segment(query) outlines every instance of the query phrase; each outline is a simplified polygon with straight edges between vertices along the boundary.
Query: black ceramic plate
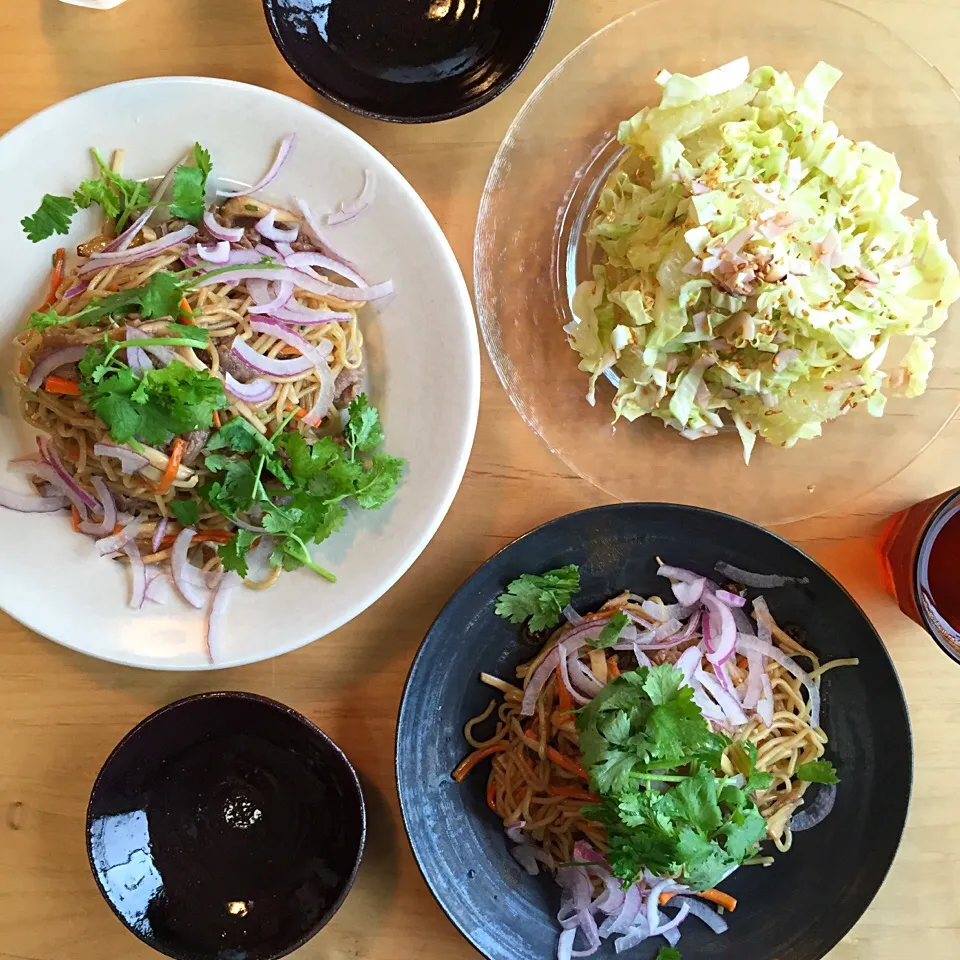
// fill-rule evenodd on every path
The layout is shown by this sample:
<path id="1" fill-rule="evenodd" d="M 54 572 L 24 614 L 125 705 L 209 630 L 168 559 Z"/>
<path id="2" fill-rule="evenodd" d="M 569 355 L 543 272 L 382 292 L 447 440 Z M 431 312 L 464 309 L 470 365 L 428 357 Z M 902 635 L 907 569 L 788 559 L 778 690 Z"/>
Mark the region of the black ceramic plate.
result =
<path id="1" fill-rule="evenodd" d="M 499 95 L 519 75 L 540 41 L 555 0 L 263 0 L 265 15 L 276 45 L 289 64 L 312 89 L 353 111 L 379 119 L 403 122 L 427 122 L 455 117 L 483 105 Z"/>
<path id="2" fill-rule="evenodd" d="M 627 587 L 641 594 L 662 593 L 666 582 L 656 576 L 656 558 L 708 574 L 719 559 L 747 569 L 808 578 L 809 583 L 765 592 L 779 624 L 799 631 L 806 643 L 824 658 L 859 656 L 860 667 L 830 671 L 823 679 L 823 725 L 830 738 L 828 754 L 842 777 L 833 813 L 815 829 L 796 835 L 793 849 L 769 868 L 744 867 L 722 885 L 740 901 L 727 933 L 718 937 L 698 922 L 685 923 L 679 947 L 686 960 L 819 960 L 843 937 L 865 910 L 888 872 L 904 827 L 912 779 L 912 744 L 906 705 L 895 670 L 876 632 L 858 605 L 828 573 L 793 546 L 761 528 L 729 516 L 692 507 L 658 504 L 620 504 L 572 514 L 535 529 L 491 558 L 458 591 L 433 624 L 412 666 L 400 712 L 397 742 L 397 774 L 402 813 L 416 859 L 434 896 L 468 940 L 490 960 L 548 960 L 556 954 L 559 890 L 550 876 L 528 877 L 509 855 L 501 824 L 485 805 L 486 763 L 457 785 L 449 773 L 469 749 L 462 736 L 464 721 L 484 710 L 492 691 L 477 680 L 481 670 L 513 680 L 513 668 L 536 652 L 515 626 L 493 614 L 496 597 L 518 575 L 578 563 L 582 588 L 573 603 L 586 612 Z M 664 942 L 655 937 L 624 956 L 648 960 Z M 612 937 L 595 956 L 614 957 Z"/>
<path id="3" fill-rule="evenodd" d="M 252 693 L 203 693 L 168 705 L 142 721 L 115 747 L 94 784 L 87 813 L 87 853 L 100 891 L 120 920 L 145 943 L 178 960 L 274 960 L 302 945 L 334 915 L 353 883 L 365 842 L 365 811 L 359 780 L 343 752 L 308 719 L 284 705 Z"/>

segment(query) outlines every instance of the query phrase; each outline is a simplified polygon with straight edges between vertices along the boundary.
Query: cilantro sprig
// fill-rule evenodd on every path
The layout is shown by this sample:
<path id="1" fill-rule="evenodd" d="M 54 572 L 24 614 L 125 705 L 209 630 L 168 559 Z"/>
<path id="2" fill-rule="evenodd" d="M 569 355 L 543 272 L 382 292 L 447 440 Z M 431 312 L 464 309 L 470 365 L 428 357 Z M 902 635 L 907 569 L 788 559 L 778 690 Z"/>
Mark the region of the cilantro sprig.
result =
<path id="1" fill-rule="evenodd" d="M 796 775 L 799 780 L 820 784 L 831 785 L 839 783 L 839 778 L 833 764 L 828 760 L 818 760 L 800 764 L 796 769 Z"/>
<path id="2" fill-rule="evenodd" d="M 233 418 L 211 437 L 204 449 L 206 467 L 215 475 L 198 493 L 207 503 L 232 520 L 250 516 L 277 541 L 269 562 L 290 571 L 305 565 L 332 583 L 336 576 L 313 562 L 308 545 L 321 542 L 341 527 L 347 517 L 346 504 L 351 500 L 366 510 L 381 508 L 396 493 L 406 462 L 376 449 L 384 439 L 378 412 L 362 394 L 349 405 L 341 443 L 328 435 L 309 444 L 299 432 L 282 427 L 270 438 L 263 436 L 241 418 Z M 242 528 L 219 551 L 223 567 L 246 576 L 248 572 L 247 554 L 258 536 Z"/>
<path id="3" fill-rule="evenodd" d="M 36 212 L 22 219 L 21 224 L 29 240 L 39 242 L 55 234 L 68 234 L 73 217 L 79 209 L 87 209 L 93 204 L 99 205 L 105 216 L 115 220 L 115 229 L 119 234 L 139 212 L 151 204 L 151 189 L 147 182 L 124 177 L 111 169 L 96 148 L 91 151 L 100 176 L 84 180 L 78 185 L 71 197 L 46 194 Z M 192 151 L 192 164 L 179 164 L 175 170 L 172 191 L 172 201 L 168 201 L 171 215 L 193 222 L 199 222 L 205 209 L 205 191 L 212 164 L 209 152 L 196 142 Z"/>
<path id="4" fill-rule="evenodd" d="M 517 624 L 529 619 L 529 629 L 534 633 L 556 625 L 560 620 L 564 607 L 569 603 L 571 598 L 580 588 L 579 567 L 571 564 L 551 570 L 539 575 L 525 574 L 508 584 L 506 592 L 498 597 L 494 613 Z"/>
<path id="5" fill-rule="evenodd" d="M 622 611 L 617 611 L 610 618 L 603 628 L 595 641 L 587 641 L 593 646 L 597 648 L 607 648 L 615 644 L 629 621 L 627 614 Z"/>
<path id="6" fill-rule="evenodd" d="M 749 794 L 770 785 L 770 775 L 756 771 L 756 748 L 743 742 L 733 752 L 745 784 L 719 773 L 721 756 L 732 741 L 710 730 L 679 670 L 667 664 L 628 672 L 608 684 L 578 715 L 582 761 L 603 801 L 585 809 L 586 815 L 604 825 L 610 846 L 609 861 L 613 874 L 630 883 L 642 877 L 645 867 L 660 875 L 678 875 L 696 890 L 712 888 L 729 870 L 750 857 L 766 831 L 765 822 Z"/>

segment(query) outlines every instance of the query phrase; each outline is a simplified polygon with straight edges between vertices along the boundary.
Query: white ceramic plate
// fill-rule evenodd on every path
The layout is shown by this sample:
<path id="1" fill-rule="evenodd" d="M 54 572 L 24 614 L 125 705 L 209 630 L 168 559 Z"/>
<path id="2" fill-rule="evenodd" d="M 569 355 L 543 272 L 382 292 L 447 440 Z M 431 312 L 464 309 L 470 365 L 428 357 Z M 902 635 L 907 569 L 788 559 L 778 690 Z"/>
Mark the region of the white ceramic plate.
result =
<path id="1" fill-rule="evenodd" d="M 303 570 L 285 575 L 266 593 L 238 589 L 231 600 L 221 667 L 263 660 L 320 638 L 352 619 L 378 599 L 412 564 L 440 525 L 462 478 L 474 435 L 479 403 L 479 350 L 471 302 L 459 266 L 436 221 L 417 194 L 390 163 L 349 129 L 302 103 L 258 87 L 208 78 L 160 78 L 133 81 L 92 90 L 48 108 L 0 139 L 0 169 L 17 172 L 17 192 L 9 194 L 0 227 L 0 247 L 4 252 L 4 282 L 0 288 L 0 382 L 4 383 L 0 416 L 0 484 L 27 491 L 26 480 L 6 469 L 7 460 L 33 448 L 32 437 L 18 416 L 16 394 L 6 373 L 12 361 L 11 337 L 44 296 L 53 251 L 61 244 L 69 248 L 94 232 L 94 215 L 77 218 L 72 234 L 32 245 L 21 231 L 20 218 L 34 211 L 44 193 L 69 195 L 80 180 L 91 175 L 89 148 L 127 150 L 124 174 L 134 177 L 160 176 L 197 140 L 212 152 L 217 177 L 250 184 L 269 167 L 281 137 L 295 130 L 299 141 L 290 161 L 267 191 L 278 202 L 295 193 L 309 199 L 315 211 L 328 211 L 359 193 L 365 168 L 375 173 L 378 189 L 374 205 L 355 221 L 335 227 L 338 249 L 359 263 L 373 282 L 392 277 L 397 293 L 377 311 L 365 311 L 370 401 L 380 408 L 389 452 L 409 460 L 408 472 L 394 500 L 377 512 L 355 511 L 342 531 L 313 550 L 317 561 L 338 575 L 334 586 Z M 128 584 L 125 567 L 98 558 L 91 540 L 73 533 L 65 515 L 23 515 L 0 510 L 0 605 L 29 628 L 64 645 L 104 659 L 153 669 L 205 669 L 202 615 L 177 601 L 136 612 L 127 608 Z"/>

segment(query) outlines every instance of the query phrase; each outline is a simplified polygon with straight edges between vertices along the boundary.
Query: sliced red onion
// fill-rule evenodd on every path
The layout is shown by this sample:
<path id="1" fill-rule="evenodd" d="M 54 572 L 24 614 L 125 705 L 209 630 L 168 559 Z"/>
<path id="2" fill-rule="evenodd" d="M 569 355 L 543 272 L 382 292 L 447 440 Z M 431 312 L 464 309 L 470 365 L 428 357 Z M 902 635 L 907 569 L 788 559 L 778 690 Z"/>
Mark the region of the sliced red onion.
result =
<path id="1" fill-rule="evenodd" d="M 97 456 L 119 459 L 122 473 L 129 475 L 149 465 L 149 459 L 126 447 L 110 443 L 101 442 L 94 445 L 93 453 Z"/>
<path id="2" fill-rule="evenodd" d="M 579 660 L 578 656 L 575 654 L 568 659 L 567 663 L 569 674 L 577 690 L 591 698 L 597 695 L 603 688 L 604 684 L 600 682 L 594 673 Z"/>
<path id="3" fill-rule="evenodd" d="M 505 835 L 515 844 L 527 843 L 527 837 L 522 833 L 522 829 L 526 824 L 526 820 L 521 820 L 512 824 L 504 826 Z"/>
<path id="4" fill-rule="evenodd" d="M 599 911 L 607 916 L 618 915 L 621 910 L 625 900 L 625 894 L 622 888 L 622 881 L 615 877 L 604 867 L 588 868 L 604 883 L 605 889 L 593 902 L 590 909 L 594 911 Z"/>
<path id="5" fill-rule="evenodd" d="M 307 251 L 309 252 L 295 252 L 285 257 L 286 266 L 299 270 L 308 267 L 319 266 L 350 281 L 360 287 L 368 286 L 367 281 L 358 273 L 348 265 L 318 252 Z"/>
<path id="6" fill-rule="evenodd" d="M 302 356 L 284 360 L 268 357 L 259 353 L 245 341 L 237 335 L 231 346 L 232 352 L 254 369 L 269 376 L 284 377 L 296 376 L 305 373 L 315 366 L 310 357 Z"/>
<path id="7" fill-rule="evenodd" d="M 207 262 L 220 265 L 227 264 L 230 259 L 231 250 L 230 241 L 222 240 L 213 245 L 196 244 L 196 254 L 203 260 Z"/>
<path id="8" fill-rule="evenodd" d="M 290 301 L 294 291 L 294 283 L 287 281 L 282 282 L 276 285 L 276 295 L 271 299 L 267 289 L 269 285 L 264 281 L 253 280 L 248 282 L 247 289 L 258 305 L 248 308 L 250 315 L 272 314 L 274 310 L 281 309 Z M 265 301 L 258 298 L 261 293 L 261 284 L 263 290 L 267 290 L 267 297 Z M 256 288 L 257 294 L 253 293 Z"/>
<path id="9" fill-rule="evenodd" d="M 348 321 L 353 319 L 353 314 L 346 311 L 337 311 L 325 308 L 317 309 L 309 308 L 304 306 L 292 298 L 285 307 L 272 311 L 272 316 L 276 319 L 292 324 L 308 326 L 336 322 Z"/>
<path id="10" fill-rule="evenodd" d="M 747 650 L 745 655 L 747 660 L 747 675 L 746 686 L 742 704 L 747 711 L 756 709 L 763 691 L 762 678 L 761 674 L 765 673 L 764 658 L 754 650 Z"/>
<path id="11" fill-rule="evenodd" d="M 64 292 L 63 299 L 70 299 L 83 293 L 89 285 L 89 281 L 83 281 L 76 284 Z"/>
<path id="12" fill-rule="evenodd" d="M 573 683 L 570 675 L 569 664 L 569 659 L 561 653 L 559 657 L 560 675 L 562 682 L 573 699 L 580 707 L 590 702 L 591 696 L 584 695 Z"/>
<path id="13" fill-rule="evenodd" d="M 740 608 L 745 606 L 746 602 L 746 598 L 734 593 L 724 590 L 719 590 L 714 594 L 718 600 L 730 608 Z"/>
<path id="14" fill-rule="evenodd" d="M 725 690 L 720 682 L 702 669 L 698 669 L 695 673 L 696 678 L 716 701 L 723 713 L 726 720 L 734 726 L 741 726 L 748 721 L 739 702 Z"/>
<path id="15" fill-rule="evenodd" d="M 160 605 L 167 603 L 171 596 L 170 580 L 166 574 L 162 573 L 156 573 L 153 577 L 148 580 L 145 592 L 145 599 Z"/>
<path id="16" fill-rule="evenodd" d="M 217 191 L 217 196 L 228 198 L 252 195 L 266 186 L 274 180 L 288 159 L 296 142 L 296 134 L 291 132 L 281 143 L 273 163 L 265 175 L 255 184 L 249 188 L 236 191 Z"/>
<path id="17" fill-rule="evenodd" d="M 207 624 L 207 632 L 206 636 L 207 652 L 211 663 L 216 663 L 221 658 L 228 602 L 233 591 L 242 582 L 242 578 L 236 571 L 229 571 L 224 574 L 215 592 Z"/>
<path id="18" fill-rule="evenodd" d="M 670 903 L 686 904 L 689 908 L 689 913 L 699 918 L 716 934 L 721 934 L 727 931 L 728 923 L 709 906 L 693 897 L 688 898 L 679 895 L 672 898 Z"/>
<path id="19" fill-rule="evenodd" d="M 319 426 L 332 407 L 335 397 L 335 378 L 328 365 L 325 362 L 316 367 L 320 380 L 320 384 L 315 401 L 303 419 L 304 424 L 314 427 Z"/>
<path id="20" fill-rule="evenodd" d="M 142 606 L 145 598 L 146 588 L 146 569 L 136 542 L 132 540 L 123 545 L 123 550 L 129 559 L 132 575 L 131 596 L 129 602 L 130 608 L 139 610 Z"/>
<path id="21" fill-rule="evenodd" d="M 772 683 L 768 674 L 765 669 L 761 674 L 762 694 L 761 698 L 758 702 L 756 711 L 764 724 L 768 729 L 772 727 L 774 715 L 774 701 Z"/>
<path id="22" fill-rule="evenodd" d="M 803 684 L 808 694 L 810 711 L 810 722 L 813 727 L 820 727 L 820 707 L 821 701 L 819 688 L 806 672 L 790 657 L 781 651 L 775 644 L 764 641 L 758 638 L 746 637 L 740 637 L 737 646 L 745 652 L 752 649 L 778 662 Z"/>
<path id="23" fill-rule="evenodd" d="M 197 233 L 197 228 L 192 225 L 186 225 L 180 229 L 150 242 L 128 250 L 96 253 L 78 270 L 78 277 L 113 266 L 125 265 L 142 261 L 185 242 Z"/>
<path id="24" fill-rule="evenodd" d="M 233 271 L 230 275 L 217 274 L 212 276 L 202 276 L 195 281 L 195 286 L 199 287 L 226 282 L 223 277 L 227 276 L 231 282 L 237 283 L 243 280 L 260 279 L 277 282 L 288 281 L 292 282 L 298 287 L 320 296 L 333 296 L 341 300 L 351 302 L 367 302 L 382 298 L 393 292 L 394 288 L 392 280 L 366 287 L 349 287 L 333 284 L 288 267 L 274 268 L 252 268 Z"/>
<path id="25" fill-rule="evenodd" d="M 180 531 L 173 545 L 171 559 L 171 568 L 174 581 L 178 591 L 186 602 L 198 609 L 202 608 L 206 602 L 205 592 L 192 581 L 187 572 L 191 565 L 188 559 L 188 552 L 192 541 L 197 532 L 189 526 Z"/>
<path id="26" fill-rule="evenodd" d="M 373 175 L 369 170 L 365 170 L 363 187 L 359 196 L 353 201 L 341 205 L 340 211 L 327 215 L 326 220 L 327 225 L 334 225 L 349 222 L 362 212 L 373 202 L 375 194 L 375 180 Z"/>
<path id="27" fill-rule="evenodd" d="M 135 517 L 127 522 L 123 528 L 116 534 L 97 540 L 96 545 L 98 553 L 103 556 L 119 552 L 132 540 L 136 537 L 143 522 L 140 517 Z"/>
<path id="28" fill-rule="evenodd" d="M 166 532 L 169 521 L 168 517 L 163 517 L 157 524 L 152 537 L 151 544 L 152 553 L 157 553 L 160 549 L 160 544 Z"/>
<path id="29" fill-rule="evenodd" d="M 557 960 L 571 960 L 573 944 L 576 936 L 576 927 L 568 929 L 563 929 L 560 934 L 558 941 L 557 956 Z"/>
<path id="30" fill-rule="evenodd" d="M 723 710 L 714 702 L 709 698 L 702 685 L 694 675 L 694 689 L 693 700 L 700 709 L 703 716 L 708 720 L 718 724 L 724 724 L 728 722 Z"/>
<path id="31" fill-rule="evenodd" d="M 215 214 L 210 210 L 206 210 L 203 216 L 203 223 L 210 235 L 219 241 L 240 242 L 244 237 L 244 227 L 227 227 L 223 225 L 217 220 Z"/>
<path id="32" fill-rule="evenodd" d="M 296 240 L 299 234 L 299 226 L 295 225 L 289 228 L 284 228 L 276 226 L 276 219 L 277 213 L 276 209 L 272 209 L 255 224 L 255 230 L 263 237 L 274 242 L 280 242 L 291 243 Z"/>
<path id="33" fill-rule="evenodd" d="M 524 842 L 512 847 L 509 851 L 511 855 L 524 869 L 530 876 L 537 876 L 540 872 L 536 854 L 537 850 L 532 844 Z"/>
<path id="34" fill-rule="evenodd" d="M 98 502 L 79 486 L 74 479 L 66 470 L 51 449 L 47 447 L 48 455 L 44 463 L 19 463 L 11 465 L 23 470 L 46 481 L 71 502 L 77 509 L 82 520 L 86 518 L 89 509 L 95 509 Z"/>
<path id="35" fill-rule="evenodd" d="M 27 382 L 27 388 L 34 392 L 39 389 L 47 376 L 61 366 L 80 361 L 87 351 L 87 345 L 74 345 L 56 348 L 47 353 L 36 362 Z"/>
<path id="36" fill-rule="evenodd" d="M 661 564 L 658 568 L 657 575 L 673 580 L 689 583 L 693 583 L 701 579 L 706 579 L 707 586 L 715 590 L 716 586 L 708 579 L 692 571 L 679 567 Z"/>
<path id="37" fill-rule="evenodd" d="M 650 936 L 664 935 L 668 931 L 676 929 L 686 918 L 690 911 L 690 905 L 685 899 L 680 906 L 678 913 L 669 922 L 662 924 L 655 929 L 651 930 Z"/>
<path id="38" fill-rule="evenodd" d="M 700 600 L 706 585 L 706 578 L 699 577 L 692 581 L 686 581 L 678 580 L 671 584 L 674 595 L 681 605 L 688 606 L 692 606 Z"/>
<path id="39" fill-rule="evenodd" d="M 589 638 L 598 637 L 606 620 L 593 619 L 572 627 L 567 636 L 549 652 L 534 673 L 526 687 L 521 705 L 521 716 L 531 716 L 535 711 L 535 704 L 540 692 L 557 666 L 562 648 L 565 657 L 579 650 Z"/>
<path id="40" fill-rule="evenodd" d="M 667 605 L 663 605 L 651 600 L 644 600 L 641 605 L 641 609 L 651 618 L 662 623 L 667 622 L 672 619 L 683 619 L 687 617 L 691 611 L 682 604 Z"/>
<path id="41" fill-rule="evenodd" d="M 665 892 L 670 883 L 670 879 L 666 878 L 657 881 L 653 886 L 646 899 L 646 912 L 645 919 L 648 930 L 654 930 L 659 924 L 659 897 L 661 893 Z"/>
<path id="42" fill-rule="evenodd" d="M 226 390 L 233 396 L 247 404 L 258 405 L 266 403 L 275 396 L 277 388 L 276 384 L 261 377 L 247 383 L 242 383 L 234 378 L 228 370 L 225 374 L 225 382 Z"/>
<path id="43" fill-rule="evenodd" d="M 649 657 L 638 644 L 634 643 L 632 646 L 633 653 L 637 661 L 638 667 L 645 667 L 649 668 L 653 666 L 653 664 Z"/>
<path id="44" fill-rule="evenodd" d="M 81 532 L 96 536 L 105 536 L 112 532 L 117 522 L 117 510 L 115 498 L 107 485 L 101 477 L 95 475 L 91 481 L 101 502 L 102 508 L 102 522 L 86 521 L 81 522 L 79 526 Z"/>
<path id="45" fill-rule="evenodd" d="M 282 256 L 278 258 L 279 251 L 276 249 L 262 242 L 258 242 L 253 248 L 256 253 L 275 261 L 279 259 L 282 260 Z"/>
<path id="46" fill-rule="evenodd" d="M 64 509 L 70 501 L 67 497 L 58 495 L 43 497 L 31 494 L 22 494 L 0 486 L 0 506 L 19 512 L 28 513 L 43 513 L 54 512 Z"/>
<path id="47" fill-rule="evenodd" d="M 292 255 L 296 252 L 289 242 L 277 241 L 274 245 L 281 258 L 286 262 L 286 258 Z"/>
<path id="48" fill-rule="evenodd" d="M 649 937 L 649 931 L 647 919 L 641 916 L 637 920 L 627 931 L 624 936 L 618 938 L 615 942 L 615 948 L 617 955 L 631 949 Z"/>
<path id="49" fill-rule="evenodd" d="M 732 581 L 751 587 L 762 589 L 781 587 L 791 583 L 802 584 L 809 583 L 809 578 L 761 574 L 753 573 L 724 562 L 718 562 L 715 568 L 721 575 Z M 781 354 L 787 352 L 781 350 Z"/>
<path id="50" fill-rule="evenodd" d="M 623 933 L 632 927 L 643 908 L 643 902 L 641 893 L 637 884 L 632 884 L 625 892 L 624 902 L 617 914 L 604 920 L 600 927 L 598 933 L 602 939 L 616 933 Z"/>
<path id="51" fill-rule="evenodd" d="M 736 624 L 729 607 L 722 603 L 712 593 L 705 593 L 703 597 L 703 603 L 709 614 L 710 630 L 710 640 L 705 630 L 704 638 L 707 642 L 708 652 L 707 657 L 710 662 L 716 664 L 722 664 L 735 653 L 737 641 L 737 633 Z"/>
<path id="52" fill-rule="evenodd" d="M 702 660 L 702 651 L 697 646 L 693 646 L 686 649 L 677 660 L 674 667 L 683 673 L 684 679 L 684 683 L 688 686 L 693 686 L 693 680 L 696 670 L 700 668 Z"/>
<path id="53" fill-rule="evenodd" d="M 576 625 L 583 622 L 583 617 L 577 613 L 577 612 L 569 603 L 562 612 L 566 620 L 571 624 Z"/>
<path id="54" fill-rule="evenodd" d="M 681 938 L 681 935 L 679 930 L 675 928 L 668 928 L 660 932 L 670 945 L 675 947 Z"/>
<path id="55" fill-rule="evenodd" d="M 346 258 L 336 250 L 322 231 L 307 202 L 298 196 L 293 198 L 302 215 L 306 226 L 315 241 L 324 252 L 343 265 L 354 270 L 358 269 L 356 264 Z"/>
<path id="56" fill-rule="evenodd" d="M 729 662 L 719 663 L 714 665 L 715 671 L 720 682 L 726 692 L 738 703 L 742 703 L 742 699 L 735 686 L 729 672 Z"/>
<path id="57" fill-rule="evenodd" d="M 153 370 L 153 364 L 142 347 L 131 346 L 126 348 L 126 355 L 128 364 L 131 369 L 138 376 L 142 376 L 145 370 Z M 134 326 L 127 325 L 125 328 L 125 339 L 132 340 L 142 337 Z"/>
<path id="58" fill-rule="evenodd" d="M 816 826 L 828 816 L 834 807 L 837 793 L 836 784 L 820 785 L 815 801 L 810 806 L 793 815 L 789 825 L 793 833 L 801 832 Z"/>

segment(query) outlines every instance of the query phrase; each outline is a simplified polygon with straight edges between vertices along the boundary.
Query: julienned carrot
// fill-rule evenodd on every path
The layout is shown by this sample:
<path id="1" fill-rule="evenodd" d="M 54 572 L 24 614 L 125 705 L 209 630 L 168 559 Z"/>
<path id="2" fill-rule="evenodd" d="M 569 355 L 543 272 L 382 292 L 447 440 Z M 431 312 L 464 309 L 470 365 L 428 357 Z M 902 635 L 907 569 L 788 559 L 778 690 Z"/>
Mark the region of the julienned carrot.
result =
<path id="1" fill-rule="evenodd" d="M 71 522 L 74 532 L 80 532 L 80 526 L 79 528 L 80 520 L 79 511 L 75 505 L 71 505 Z"/>
<path id="2" fill-rule="evenodd" d="M 486 801 L 489 809 L 495 813 L 497 812 L 496 799 L 496 784 L 493 778 L 489 777 L 486 793 Z"/>
<path id="3" fill-rule="evenodd" d="M 212 414 L 212 418 L 213 424 L 218 431 L 221 427 L 221 419 L 218 411 L 214 410 Z"/>
<path id="4" fill-rule="evenodd" d="M 44 382 L 44 390 L 49 393 L 71 396 L 79 396 L 81 392 L 77 382 L 66 378 L 54 375 L 49 375 Z"/>
<path id="5" fill-rule="evenodd" d="M 229 530 L 209 530 L 198 532 L 191 541 L 193 543 L 202 543 L 206 542 L 219 543 L 227 543 L 232 539 L 233 535 Z M 168 534 L 160 542 L 160 550 L 165 549 L 173 545 L 178 534 Z"/>
<path id="6" fill-rule="evenodd" d="M 288 405 L 284 408 L 286 412 L 294 412 L 294 419 L 303 419 L 307 415 L 307 411 L 301 407 L 293 405 Z"/>
<path id="7" fill-rule="evenodd" d="M 478 763 L 490 756 L 496 753 L 505 751 L 507 748 L 507 744 L 501 740 L 496 743 L 476 750 L 465 758 L 455 769 L 452 774 L 453 779 L 460 783 Z"/>
<path id="8" fill-rule="evenodd" d="M 556 685 L 558 700 L 558 709 L 561 714 L 569 713 L 573 711 L 574 707 L 572 696 L 563 681 L 560 665 L 555 668 L 556 678 Z"/>
<path id="9" fill-rule="evenodd" d="M 166 469 L 159 483 L 155 488 L 156 492 L 162 494 L 168 491 L 176 478 L 181 462 L 186 445 L 185 441 L 182 438 L 178 437 L 173 440 L 171 451 Z"/>
<path id="10" fill-rule="evenodd" d="M 179 307 L 179 319 L 186 325 L 196 325 L 193 316 L 192 311 L 186 297 L 183 297 L 180 302 Z"/>
<path id="11" fill-rule="evenodd" d="M 733 897 L 714 888 L 703 891 L 693 891 L 697 896 L 717 904 L 732 913 L 736 908 L 737 904 L 737 900 Z M 661 893 L 658 901 L 662 904 L 666 904 L 676 893 Z"/>
<path id="12" fill-rule="evenodd" d="M 607 661 L 607 668 L 608 674 L 611 679 L 615 679 L 622 674 L 614 657 L 610 657 Z"/>
<path id="13" fill-rule="evenodd" d="M 65 258 L 65 248 L 58 248 L 55 254 L 53 264 L 53 271 L 51 277 L 48 297 L 41 306 L 41 310 L 48 308 L 56 301 L 56 294 L 63 277 Z"/>
<path id="14" fill-rule="evenodd" d="M 584 780 L 585 782 L 589 782 L 589 777 L 579 762 L 571 758 L 566 756 L 552 746 L 547 745 L 546 750 L 547 756 L 552 762 L 565 769 Z"/>
<path id="15" fill-rule="evenodd" d="M 556 786 L 550 786 L 547 791 L 553 796 L 564 797 L 581 800 L 585 802 L 597 803 L 601 802 L 601 798 L 597 794 L 572 787 Z"/>

